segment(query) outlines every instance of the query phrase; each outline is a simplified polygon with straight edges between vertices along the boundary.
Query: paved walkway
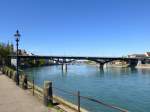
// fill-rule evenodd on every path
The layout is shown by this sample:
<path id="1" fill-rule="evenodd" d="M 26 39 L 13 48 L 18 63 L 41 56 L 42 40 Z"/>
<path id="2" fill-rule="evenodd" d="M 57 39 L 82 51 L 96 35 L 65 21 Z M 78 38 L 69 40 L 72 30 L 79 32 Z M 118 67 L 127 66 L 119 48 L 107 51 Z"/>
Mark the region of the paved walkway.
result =
<path id="1" fill-rule="evenodd" d="M 51 110 L 47 110 L 49 109 L 43 105 L 42 102 L 41 102 L 35 97 L 33 97 L 29 91 L 21 89 L 20 87 L 16 86 L 12 79 L 9 79 L 7 76 L 3 75 L 0 72 L 0 112 L 52 112 Z"/>

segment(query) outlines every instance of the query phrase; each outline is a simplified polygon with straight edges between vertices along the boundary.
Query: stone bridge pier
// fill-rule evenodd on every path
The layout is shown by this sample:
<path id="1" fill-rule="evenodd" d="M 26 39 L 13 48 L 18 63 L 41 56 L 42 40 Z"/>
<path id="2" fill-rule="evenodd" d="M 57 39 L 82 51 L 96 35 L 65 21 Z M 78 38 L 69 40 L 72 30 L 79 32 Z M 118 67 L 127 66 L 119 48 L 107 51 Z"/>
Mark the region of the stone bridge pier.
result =
<path id="1" fill-rule="evenodd" d="M 106 63 L 99 63 L 99 69 L 102 70 L 104 69 L 104 64 Z"/>
<path id="2" fill-rule="evenodd" d="M 74 62 L 72 61 L 76 61 L 73 59 L 69 59 L 63 58 L 65 59 L 60 59 L 58 63 L 62 64 L 61 65 L 62 71 L 67 72 L 68 68 L 68 64 Z"/>
<path id="3" fill-rule="evenodd" d="M 130 60 L 128 61 L 129 67 L 134 68 L 137 66 L 138 62 L 138 60 Z"/>
<path id="4" fill-rule="evenodd" d="M 66 59 L 58 58 L 54 58 L 56 59 L 50 59 L 56 63 L 54 64 L 58 64 L 61 65 L 61 70 L 63 71 L 67 71 L 67 63 Z"/>
<path id="5" fill-rule="evenodd" d="M 61 68 L 62 66 L 62 71 L 67 71 L 68 67 L 67 69 L 67 63 L 62 63 Z"/>
<path id="6" fill-rule="evenodd" d="M 93 61 L 97 63 L 98 65 L 99 63 L 99 69 L 102 71 L 104 71 L 104 65 L 109 62 L 114 61 L 112 59 L 102 60 L 97 59 L 97 60 L 90 59 L 90 61 Z"/>
<path id="7" fill-rule="evenodd" d="M 104 66 L 106 63 L 112 62 L 112 61 L 115 61 L 116 59 L 107 59 L 107 60 L 105 59 L 104 60 L 93 60 L 92 58 L 91 61 L 93 61 L 99 64 L 99 69 L 102 70 L 104 69 Z M 137 59 L 124 59 L 124 58 L 121 58 L 120 60 L 125 61 L 130 65 L 128 67 L 135 68 L 137 66 L 138 63 L 138 60 Z M 119 59 L 118 60 L 119 60 Z"/>

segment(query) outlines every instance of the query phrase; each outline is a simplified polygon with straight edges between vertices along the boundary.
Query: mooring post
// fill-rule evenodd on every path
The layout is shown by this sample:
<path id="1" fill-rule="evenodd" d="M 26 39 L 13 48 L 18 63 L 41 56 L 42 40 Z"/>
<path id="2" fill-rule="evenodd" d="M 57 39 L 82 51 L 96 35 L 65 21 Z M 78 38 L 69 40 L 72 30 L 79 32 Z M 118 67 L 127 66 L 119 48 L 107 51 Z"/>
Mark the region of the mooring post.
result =
<path id="1" fill-rule="evenodd" d="M 49 105 L 47 104 L 53 104 L 53 97 L 52 86 L 52 82 L 50 81 L 44 81 L 44 105 L 47 106 Z"/>
<path id="2" fill-rule="evenodd" d="M 77 92 L 78 102 L 78 112 L 80 112 L 80 91 Z"/>

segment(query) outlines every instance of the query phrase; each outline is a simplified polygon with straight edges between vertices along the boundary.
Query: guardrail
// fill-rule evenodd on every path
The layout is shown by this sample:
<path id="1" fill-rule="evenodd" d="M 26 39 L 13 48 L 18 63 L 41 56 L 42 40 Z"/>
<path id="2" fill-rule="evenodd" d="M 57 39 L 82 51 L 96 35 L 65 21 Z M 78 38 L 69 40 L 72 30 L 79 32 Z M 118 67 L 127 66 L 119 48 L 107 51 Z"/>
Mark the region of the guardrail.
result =
<path id="1" fill-rule="evenodd" d="M 75 92 L 77 93 L 72 93 L 72 92 L 61 89 L 57 87 L 53 87 L 51 88 L 56 89 L 60 91 L 70 95 L 75 96 L 77 97 L 78 107 L 78 112 L 80 112 L 80 106 L 81 104 L 80 99 L 82 98 L 96 103 L 100 105 L 106 106 L 106 107 L 114 109 L 121 112 L 130 112 L 128 110 L 118 107 L 114 105 L 108 104 L 100 100 L 95 99 L 90 97 L 80 95 L 80 91 Z"/>

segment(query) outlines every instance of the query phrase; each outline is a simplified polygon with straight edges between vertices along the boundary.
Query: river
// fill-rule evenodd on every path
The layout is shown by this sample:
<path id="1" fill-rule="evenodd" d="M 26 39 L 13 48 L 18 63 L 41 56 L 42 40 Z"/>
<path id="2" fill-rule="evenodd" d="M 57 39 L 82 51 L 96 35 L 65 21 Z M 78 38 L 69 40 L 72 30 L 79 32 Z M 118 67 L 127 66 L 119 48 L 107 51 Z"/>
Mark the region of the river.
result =
<path id="1" fill-rule="evenodd" d="M 43 87 L 44 80 L 49 80 L 53 82 L 53 86 L 60 88 L 64 90 L 70 91 L 75 93 L 79 90 L 82 96 L 88 96 L 105 102 L 106 103 L 115 105 L 126 109 L 130 111 L 131 112 L 149 112 L 150 110 L 150 69 L 141 69 L 119 68 L 104 68 L 104 71 L 100 71 L 96 66 L 86 65 L 68 65 L 68 69 L 67 72 L 62 72 L 61 67 L 62 66 L 54 66 L 38 67 L 25 69 L 24 71 L 30 78 L 34 76 L 35 82 L 38 86 Z M 92 102 L 87 100 L 81 99 L 81 106 L 90 111 L 91 112 L 119 112 L 114 110 Z M 71 102 L 75 104 L 77 104 L 77 98 L 74 96 L 69 95 L 65 93 L 55 90 L 54 93 Z"/>

